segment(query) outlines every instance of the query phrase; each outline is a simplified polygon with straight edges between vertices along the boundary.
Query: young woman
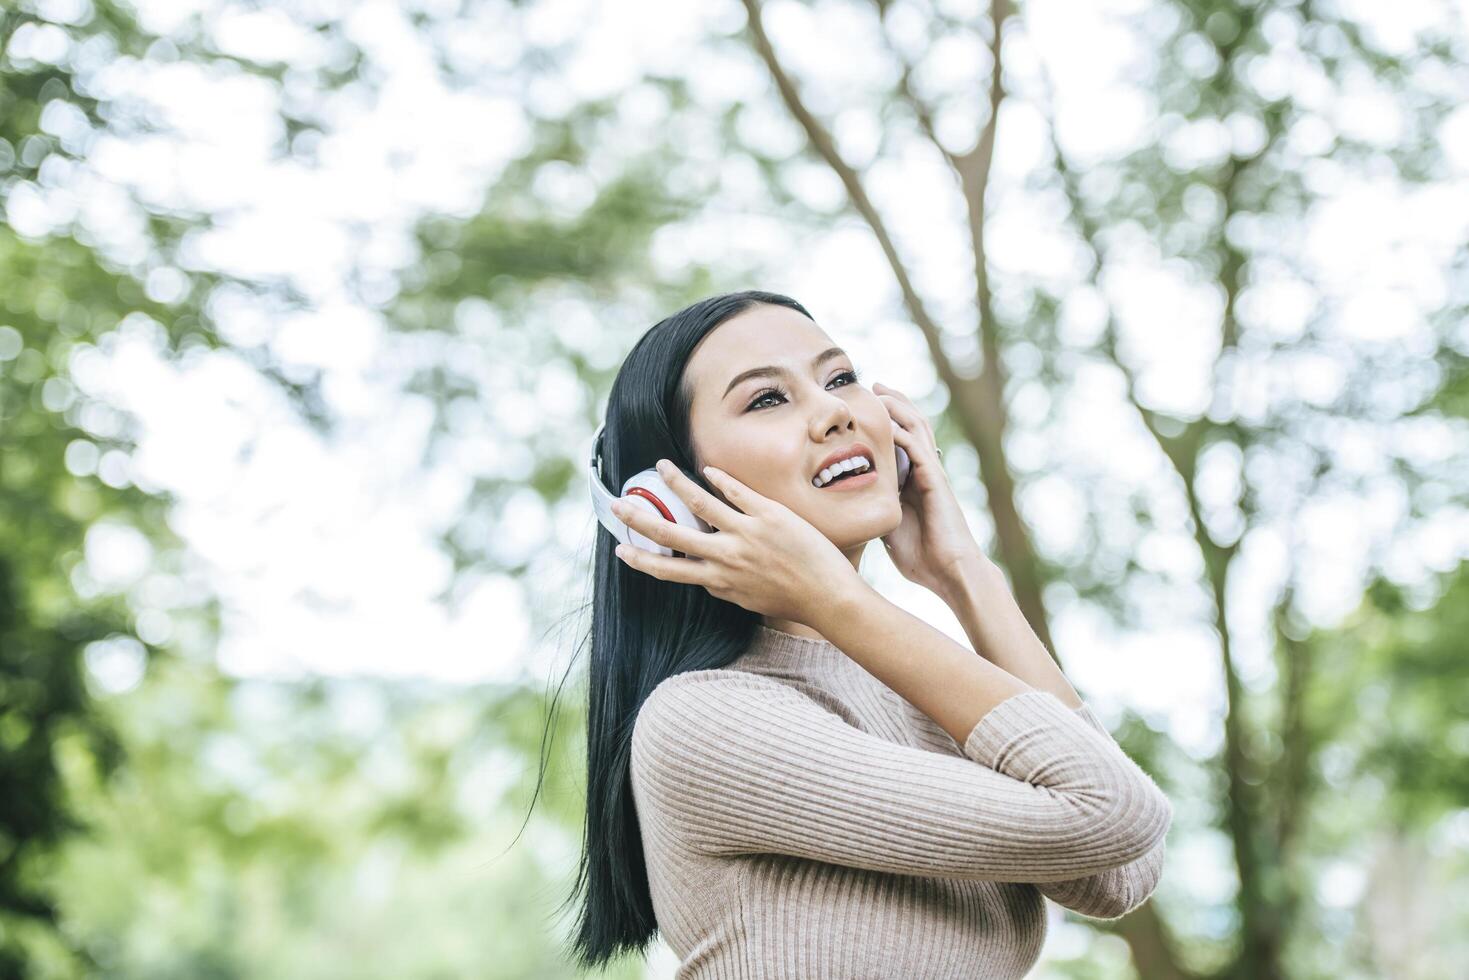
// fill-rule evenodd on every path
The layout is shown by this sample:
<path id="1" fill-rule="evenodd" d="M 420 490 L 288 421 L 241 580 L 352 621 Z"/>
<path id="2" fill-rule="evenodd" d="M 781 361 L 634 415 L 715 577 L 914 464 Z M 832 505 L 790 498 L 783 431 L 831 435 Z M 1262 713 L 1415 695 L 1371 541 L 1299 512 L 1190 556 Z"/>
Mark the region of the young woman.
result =
<path id="1" fill-rule="evenodd" d="M 705 299 L 656 324 L 631 351 L 611 389 L 599 477 L 615 495 L 629 475 L 657 463 L 663 480 L 713 532 L 684 527 L 619 501 L 617 519 L 675 555 L 619 546 L 609 533 L 597 532 L 590 668 L 586 837 L 574 893 L 586 896 L 570 950 L 584 968 L 602 966 L 620 952 L 643 952 L 657 930 L 681 959 L 678 978 L 1023 977 L 1039 957 L 1047 927 L 1042 895 L 1085 915 L 1113 919 L 1143 903 L 1158 883 L 1173 807 L 1158 787 L 1122 750 L 1075 692 L 1025 621 L 998 570 L 975 543 L 941 467 L 930 424 L 904 395 L 881 385 L 860 385 L 853 364 L 794 299 L 749 290 Z M 977 654 L 883 598 L 859 574 L 861 555 L 878 538 L 904 576 L 943 596 L 963 622 Z M 866 462 L 839 480 L 828 462 L 854 452 Z M 899 491 L 894 444 L 906 450 L 913 470 Z"/>

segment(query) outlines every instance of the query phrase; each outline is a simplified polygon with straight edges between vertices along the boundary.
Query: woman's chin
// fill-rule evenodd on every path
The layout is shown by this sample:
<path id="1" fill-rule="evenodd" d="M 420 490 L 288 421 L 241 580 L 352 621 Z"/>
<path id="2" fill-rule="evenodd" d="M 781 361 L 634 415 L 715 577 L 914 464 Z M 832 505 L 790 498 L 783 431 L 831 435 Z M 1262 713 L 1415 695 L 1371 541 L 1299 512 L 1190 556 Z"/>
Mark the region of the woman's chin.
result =
<path id="1" fill-rule="evenodd" d="M 843 550 L 861 545 L 887 535 L 898 528 L 902 521 L 902 509 L 894 496 L 888 506 L 875 506 L 868 512 L 837 518 L 829 514 L 807 517 L 808 521 L 821 530 L 826 537 Z"/>

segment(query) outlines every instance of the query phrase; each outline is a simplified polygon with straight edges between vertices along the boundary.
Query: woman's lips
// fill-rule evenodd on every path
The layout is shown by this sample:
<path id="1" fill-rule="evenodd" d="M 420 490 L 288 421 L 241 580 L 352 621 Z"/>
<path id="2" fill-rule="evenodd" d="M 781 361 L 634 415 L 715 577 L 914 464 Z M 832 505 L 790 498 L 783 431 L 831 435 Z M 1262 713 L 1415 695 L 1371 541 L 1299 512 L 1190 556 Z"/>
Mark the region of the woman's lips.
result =
<path id="1" fill-rule="evenodd" d="M 847 490 L 857 490 L 871 485 L 877 481 L 877 471 L 872 468 L 861 474 L 840 479 L 819 488 L 819 492 L 839 492 Z"/>

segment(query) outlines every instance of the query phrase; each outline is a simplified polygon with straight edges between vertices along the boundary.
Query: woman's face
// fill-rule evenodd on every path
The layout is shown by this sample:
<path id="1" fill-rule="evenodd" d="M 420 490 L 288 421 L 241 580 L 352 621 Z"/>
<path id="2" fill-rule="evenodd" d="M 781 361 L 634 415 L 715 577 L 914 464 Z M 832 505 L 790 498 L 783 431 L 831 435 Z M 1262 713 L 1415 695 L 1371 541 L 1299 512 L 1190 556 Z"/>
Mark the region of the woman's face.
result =
<path id="1" fill-rule="evenodd" d="M 824 533 L 857 566 L 867 542 L 893 531 L 901 521 L 891 417 L 877 396 L 852 378 L 853 361 L 844 353 L 820 357 L 835 345 L 817 325 L 796 310 L 760 303 L 717 326 L 697 344 L 684 373 L 693 390 L 690 427 L 696 466 L 715 465 L 762 495 L 782 503 Z M 868 487 L 839 490 L 819 489 L 811 482 L 830 453 L 857 443 L 867 446 L 878 476 Z M 741 377 L 747 370 L 772 367 L 773 374 Z"/>

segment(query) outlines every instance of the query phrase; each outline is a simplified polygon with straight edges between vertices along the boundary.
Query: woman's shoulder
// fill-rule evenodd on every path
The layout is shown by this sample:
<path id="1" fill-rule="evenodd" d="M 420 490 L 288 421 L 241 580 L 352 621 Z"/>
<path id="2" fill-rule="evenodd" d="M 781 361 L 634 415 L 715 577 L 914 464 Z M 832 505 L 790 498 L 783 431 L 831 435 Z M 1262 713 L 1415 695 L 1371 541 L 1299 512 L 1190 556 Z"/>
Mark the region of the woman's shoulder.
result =
<path id="1" fill-rule="evenodd" d="M 664 719 L 674 716 L 687 723 L 692 715 L 694 721 L 715 720 L 713 716 L 724 714 L 716 709 L 732 704 L 752 706 L 803 716 L 813 712 L 835 715 L 849 721 L 849 713 L 842 701 L 823 688 L 797 679 L 778 677 L 732 667 L 690 670 L 671 675 L 658 683 L 645 699 L 637 714 L 639 723 L 646 717 Z"/>
<path id="2" fill-rule="evenodd" d="M 781 679 L 732 667 L 690 670 L 671 675 L 658 683 L 645 699 L 640 712 L 701 702 L 711 696 L 726 692 L 731 696 L 754 696 L 766 698 L 787 698 L 801 695 L 798 686 Z"/>
<path id="3" fill-rule="evenodd" d="M 634 724 L 634 741 L 648 737 L 655 731 L 662 737 L 687 737 L 695 735 L 729 736 L 734 733 L 722 729 L 744 726 L 741 720 L 758 713 L 765 727 L 757 732 L 739 731 L 740 737 L 781 737 L 780 723 L 788 721 L 793 728 L 803 728 L 812 723 L 830 723 L 833 718 L 857 728 L 865 728 L 857 713 L 836 694 L 820 686 L 797 678 L 779 677 L 728 667 L 685 671 L 663 679 L 644 700 Z"/>

